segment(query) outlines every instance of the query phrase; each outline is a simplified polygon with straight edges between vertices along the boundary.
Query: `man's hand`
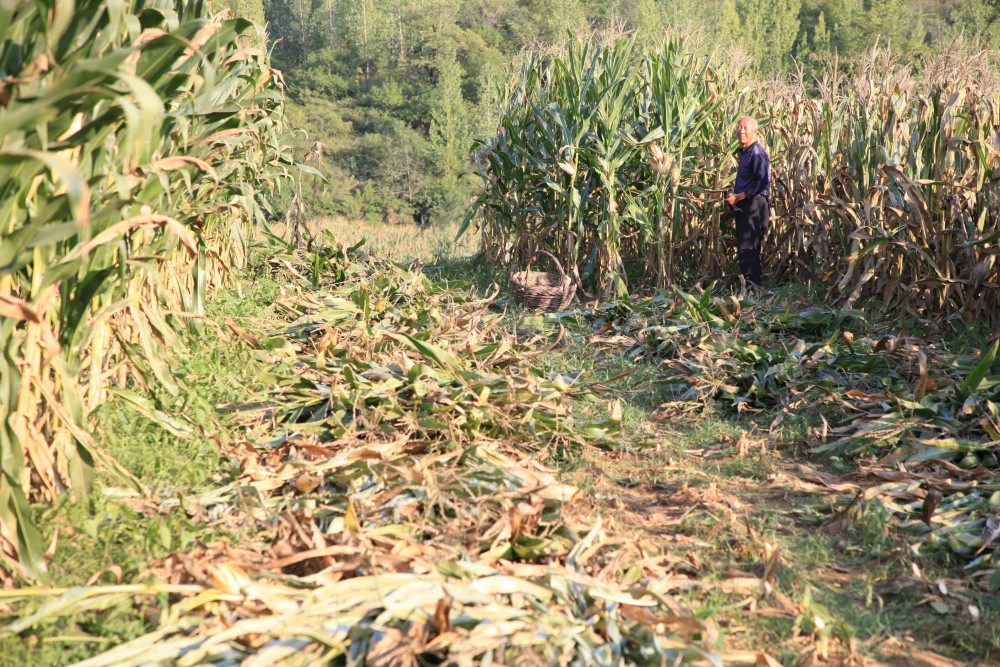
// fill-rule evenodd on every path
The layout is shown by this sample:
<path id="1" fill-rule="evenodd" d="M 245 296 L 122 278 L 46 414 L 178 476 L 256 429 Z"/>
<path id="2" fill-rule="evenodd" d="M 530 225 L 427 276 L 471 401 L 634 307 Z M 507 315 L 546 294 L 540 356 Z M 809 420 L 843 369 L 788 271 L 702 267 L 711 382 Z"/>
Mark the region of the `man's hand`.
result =
<path id="1" fill-rule="evenodd" d="M 745 195 L 741 193 L 741 194 L 737 195 L 736 193 L 731 193 L 726 197 L 726 201 L 730 206 L 734 206 L 738 202 L 745 198 Z"/>

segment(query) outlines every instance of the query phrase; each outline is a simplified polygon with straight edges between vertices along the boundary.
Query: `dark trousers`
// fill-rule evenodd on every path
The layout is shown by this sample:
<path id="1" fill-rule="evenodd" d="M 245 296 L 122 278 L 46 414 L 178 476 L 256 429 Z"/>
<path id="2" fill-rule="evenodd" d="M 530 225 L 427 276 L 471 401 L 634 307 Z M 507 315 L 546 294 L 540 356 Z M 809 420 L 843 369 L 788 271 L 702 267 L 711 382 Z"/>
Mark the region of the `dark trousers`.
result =
<path id="1" fill-rule="evenodd" d="M 736 229 L 736 235 L 738 251 L 738 261 L 741 272 L 748 285 L 760 286 L 761 280 L 761 246 L 768 227 L 770 216 L 769 204 L 766 197 L 757 195 L 739 202 L 735 207 Z"/>

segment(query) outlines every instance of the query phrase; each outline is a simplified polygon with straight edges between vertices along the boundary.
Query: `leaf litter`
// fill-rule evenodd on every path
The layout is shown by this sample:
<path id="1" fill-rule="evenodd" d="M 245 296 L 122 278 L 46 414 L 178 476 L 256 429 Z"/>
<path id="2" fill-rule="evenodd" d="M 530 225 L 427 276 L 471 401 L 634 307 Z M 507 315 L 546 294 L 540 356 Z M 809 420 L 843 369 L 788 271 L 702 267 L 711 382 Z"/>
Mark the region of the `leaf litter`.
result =
<path id="1" fill-rule="evenodd" d="M 716 287 L 689 292 L 674 287 L 646 300 L 628 300 L 548 317 L 556 321 L 581 316 L 591 344 L 620 349 L 627 357 L 658 363 L 655 380 L 670 399 L 661 407 L 664 416 L 676 420 L 698 415 L 712 403 L 754 415 L 777 414 L 767 431 L 775 433 L 785 415 L 813 415 L 821 421 L 801 441 L 781 444 L 798 446 L 814 455 L 854 459 L 859 471 L 841 478 L 809 469 L 774 473 L 840 497 L 836 512 L 857 501 L 880 504 L 919 554 L 950 553 L 963 560 L 968 582 L 987 592 L 1000 588 L 1000 406 L 1000 377 L 995 370 L 998 342 L 994 340 L 977 355 L 951 354 L 942 341 L 892 335 L 885 324 L 871 325 L 861 311 L 832 309 L 801 309 L 776 297 L 751 298 L 720 294 Z"/>
<path id="2" fill-rule="evenodd" d="M 977 358 L 949 354 L 942 346 L 877 330 L 858 311 L 794 309 L 790 304 L 673 289 L 646 300 L 630 300 L 543 317 L 560 328 L 556 341 L 526 340 L 504 330 L 491 298 L 470 296 L 467 284 L 443 282 L 335 245 L 309 258 L 287 246 L 269 264 L 289 282 L 275 306 L 285 319 L 283 329 L 255 337 L 229 321 L 226 326 L 268 363 L 268 392 L 242 404 L 221 407 L 242 427 L 218 446 L 239 472 L 228 484 L 179 502 L 190 518 L 244 531 L 240 546 L 211 542 L 155 563 L 142 584 L 8 591 L 0 594 L 12 619 L 0 632 L 13 635 L 56 617 L 133 602 L 157 630 L 84 661 L 82 665 L 215 664 L 312 664 L 336 660 L 354 664 L 775 664 L 765 652 L 725 650 L 716 622 L 684 607 L 673 594 L 709 587 L 744 596 L 751 610 L 760 596 L 770 596 L 768 612 L 806 619 L 808 609 L 772 588 L 781 549 L 764 544 L 764 575 L 731 572 L 720 582 L 702 581 L 696 543 L 677 544 L 683 558 L 647 536 L 623 535 L 592 510 L 583 490 L 560 480 L 552 465 L 594 446 L 612 451 L 621 428 L 620 402 L 602 409 L 604 385 L 584 383 L 579 375 L 544 373 L 534 359 L 567 335 L 656 364 L 663 416 L 684 421 L 716 403 L 755 415 L 785 416 L 811 409 L 822 420 L 799 445 L 819 454 L 856 458 L 859 472 L 839 477 L 802 467 L 773 474 L 774 482 L 834 495 L 844 516 L 856 502 L 880 502 L 917 551 L 950 551 L 964 559 L 969 576 L 925 598 L 935 610 L 969 603 L 963 591 L 997 589 L 998 501 L 995 455 L 1000 378 L 991 375 L 995 347 Z M 680 505 L 728 516 L 716 530 L 747 512 L 738 499 L 714 489 L 684 488 L 662 515 L 668 524 L 683 521 Z M 818 615 L 801 629 L 814 656 L 831 651 Z M 886 585 L 917 587 L 930 585 L 917 576 Z M 636 517 L 658 509 L 633 506 Z M 169 498 L 150 512 L 178 505 Z"/>
<path id="3" fill-rule="evenodd" d="M 218 445 L 236 472 L 230 482 L 179 503 L 190 517 L 243 532 L 239 547 L 214 541 L 160 560 L 142 580 L 149 583 L 0 591 L 12 619 L 0 631 L 9 636 L 58 618 L 132 602 L 157 629 L 84 661 L 79 665 L 308 665 L 332 661 L 377 665 L 460 664 L 722 664 L 719 634 L 713 620 L 700 618 L 671 597 L 671 558 L 652 542 L 619 534 L 589 510 L 580 488 L 562 482 L 550 465 L 589 446 L 609 447 L 620 430 L 621 407 L 607 406 L 574 376 L 543 373 L 532 361 L 541 351 L 504 331 L 489 299 L 465 298 L 450 284 L 334 246 L 311 257 L 288 246 L 275 253 L 269 265 L 292 280 L 274 305 L 285 319 L 284 329 L 267 336 L 251 336 L 231 322 L 228 328 L 267 362 L 268 392 L 242 404 L 222 407 L 242 427 Z M 171 498 L 150 511 L 178 506 Z M 594 421 L 583 415 L 607 413 Z"/>

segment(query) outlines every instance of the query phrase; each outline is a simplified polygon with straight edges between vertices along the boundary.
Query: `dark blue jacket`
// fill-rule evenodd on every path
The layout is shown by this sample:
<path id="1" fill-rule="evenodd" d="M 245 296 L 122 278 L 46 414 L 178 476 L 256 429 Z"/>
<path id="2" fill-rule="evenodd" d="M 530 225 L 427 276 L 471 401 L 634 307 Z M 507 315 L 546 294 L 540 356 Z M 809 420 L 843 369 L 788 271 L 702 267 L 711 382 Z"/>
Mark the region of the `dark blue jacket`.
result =
<path id="1" fill-rule="evenodd" d="M 734 193 L 746 193 L 748 198 L 757 195 L 769 196 L 770 180 L 770 162 L 766 151 L 759 142 L 755 143 L 740 152 L 736 179 L 733 189 Z"/>

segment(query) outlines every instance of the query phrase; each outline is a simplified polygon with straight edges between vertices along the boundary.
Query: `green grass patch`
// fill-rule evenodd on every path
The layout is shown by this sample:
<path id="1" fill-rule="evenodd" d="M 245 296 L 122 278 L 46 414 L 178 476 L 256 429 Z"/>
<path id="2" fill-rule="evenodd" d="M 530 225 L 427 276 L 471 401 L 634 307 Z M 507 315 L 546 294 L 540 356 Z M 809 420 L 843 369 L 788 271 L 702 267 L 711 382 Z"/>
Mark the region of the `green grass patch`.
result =
<path id="1" fill-rule="evenodd" d="M 139 395 L 148 402 L 146 411 L 137 410 L 133 404 L 114 395 L 93 414 L 93 430 L 107 452 L 155 493 L 151 498 L 142 499 L 109 470 L 100 471 L 94 492 L 83 498 L 64 497 L 54 505 L 36 507 L 38 524 L 50 540 L 56 537 L 58 546 L 48 567 L 52 585 L 65 587 L 135 581 L 157 559 L 191 550 L 196 544 L 222 540 L 238 543 L 241 537 L 188 517 L 184 500 L 216 487 L 228 478 L 227 463 L 219 457 L 218 443 L 236 435 L 224 415 L 217 410 L 220 405 L 247 400 L 266 386 L 258 379 L 266 365 L 236 337 L 204 325 L 200 333 L 187 339 L 188 349 L 174 351 L 174 373 L 183 388 L 175 396 L 163 390 Z M 0 665 L 59 665 L 72 663 L 154 629 L 156 622 L 155 599 L 145 599 L 141 605 L 122 604 L 51 622 L 42 622 L 19 635 L 0 639 Z M 238 289 L 219 290 L 209 305 L 209 317 L 221 323 L 227 316 L 255 334 L 278 293 L 278 287 L 262 271 Z M 155 417 L 162 415 L 187 428 L 185 438 L 167 429 Z"/>

